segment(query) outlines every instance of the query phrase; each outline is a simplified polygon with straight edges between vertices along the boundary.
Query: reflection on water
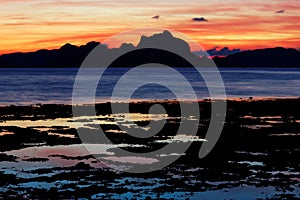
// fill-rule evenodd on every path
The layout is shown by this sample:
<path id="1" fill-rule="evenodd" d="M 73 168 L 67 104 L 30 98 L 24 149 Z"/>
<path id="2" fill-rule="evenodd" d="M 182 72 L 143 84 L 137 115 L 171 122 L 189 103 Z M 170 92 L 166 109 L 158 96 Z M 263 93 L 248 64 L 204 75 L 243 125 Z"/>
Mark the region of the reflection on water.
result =
<path id="1" fill-rule="evenodd" d="M 207 142 L 202 135 L 202 130 L 207 127 L 209 120 L 205 118 L 200 120 L 199 125 L 194 116 L 185 117 L 196 126 L 200 127 L 199 133 L 196 137 L 187 134 L 173 135 L 182 118 L 161 114 L 151 115 L 139 113 L 121 113 L 114 115 L 105 115 L 45 119 L 33 120 L 29 114 L 25 120 L 8 120 L 0 121 L 0 141 L 7 141 L 2 143 L 0 157 L 0 193 L 12 194 L 17 197 L 24 194 L 31 198 L 46 195 L 59 198 L 58 194 L 68 198 L 79 197 L 91 199 L 117 199 L 132 198 L 143 199 L 151 197 L 153 199 L 237 199 L 264 198 L 287 199 L 300 197 L 299 147 L 295 146 L 299 140 L 299 118 L 294 116 L 290 118 L 279 115 L 256 115 L 252 113 L 245 113 L 235 117 L 229 114 L 223 134 L 226 138 L 218 143 L 216 156 L 204 161 L 198 159 L 199 148 L 203 142 Z M 130 140 L 129 142 L 124 139 L 128 132 L 116 128 L 118 124 L 137 127 L 140 122 L 146 123 L 150 119 L 159 122 L 166 121 L 168 128 L 165 135 L 154 135 L 150 141 Z M 191 148 L 184 153 L 168 152 L 155 155 L 157 157 L 131 156 L 120 156 L 115 152 L 119 148 L 135 152 L 145 152 L 154 147 L 174 143 L 192 143 Z M 75 128 L 81 128 L 97 132 L 100 124 L 106 133 L 118 142 L 111 144 L 96 144 L 92 143 L 85 144 L 90 151 L 80 142 Z M 182 156 L 178 161 L 162 170 L 146 174 L 127 174 L 115 169 L 126 169 L 133 164 L 142 164 L 147 165 L 175 156 Z M 119 168 L 110 169 L 107 164 L 115 163 Z M 7 143 L 13 143 L 10 147 Z M 96 159 L 92 154 L 96 155 Z"/>
<path id="2" fill-rule="evenodd" d="M 177 136 L 172 136 L 166 137 L 162 140 L 156 140 L 157 143 L 172 143 L 185 142 L 183 143 L 190 142 L 205 142 L 208 140 L 199 137 L 199 136 L 182 135 L 175 135 Z"/>
<path id="3" fill-rule="evenodd" d="M 51 127 L 70 128 L 92 128 L 88 125 L 100 124 L 101 125 L 107 124 L 105 125 L 116 125 L 119 123 L 125 123 L 129 125 L 135 125 L 135 122 L 140 121 L 148 121 L 150 120 L 155 121 L 159 121 L 165 119 L 173 119 L 173 117 L 169 117 L 165 114 L 153 114 L 131 113 L 118 113 L 120 114 L 106 115 L 101 115 L 96 117 L 94 116 L 84 116 L 68 118 L 61 118 L 41 120 L 20 120 L 0 121 L 0 126 L 17 126 L 23 128 L 31 128 L 42 131 L 47 131 L 51 130 Z"/>
<path id="4" fill-rule="evenodd" d="M 0 136 L 9 135 L 15 134 L 13 133 L 15 132 L 2 131 L 4 132 L 0 132 Z"/>

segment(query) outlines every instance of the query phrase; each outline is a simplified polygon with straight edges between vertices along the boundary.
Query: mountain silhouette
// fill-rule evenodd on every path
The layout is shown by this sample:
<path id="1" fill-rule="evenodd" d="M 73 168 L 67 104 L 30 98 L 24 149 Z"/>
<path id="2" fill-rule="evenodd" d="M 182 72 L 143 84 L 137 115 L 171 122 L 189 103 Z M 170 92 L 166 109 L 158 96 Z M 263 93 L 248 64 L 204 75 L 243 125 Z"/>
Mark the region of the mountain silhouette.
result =
<path id="1" fill-rule="evenodd" d="M 0 67 L 21 68 L 50 68 L 54 67 L 67 68 L 71 67 L 76 68 L 80 67 L 87 55 L 97 46 L 97 52 L 100 60 L 104 60 L 108 58 L 116 58 L 114 62 L 109 67 L 133 67 L 139 65 L 150 63 L 159 63 L 174 67 L 192 67 L 185 59 L 197 61 L 197 64 L 204 66 L 207 62 L 209 66 L 211 60 L 204 58 L 201 59 L 191 52 L 190 48 L 187 42 L 181 39 L 175 37 L 168 31 L 163 31 L 162 33 L 158 33 L 151 36 L 141 36 L 140 40 L 136 47 L 130 43 L 124 43 L 118 48 L 114 48 L 110 49 L 105 45 L 98 42 L 90 42 L 79 47 L 71 44 L 64 44 L 61 48 L 52 50 L 39 50 L 35 52 L 25 53 L 13 53 L 0 56 Z M 104 67 L 99 63 L 94 63 L 89 67 Z M 125 52 L 130 52 L 123 56 L 120 59 L 116 59 Z M 175 54 L 169 52 L 178 52 Z M 163 51 L 167 49 L 170 51 Z M 185 57 L 183 59 L 179 57 Z"/>
<path id="2" fill-rule="evenodd" d="M 139 42 L 136 47 L 134 47 L 128 44 L 124 45 L 123 43 L 120 48 L 116 49 L 109 50 L 109 56 L 112 56 L 118 59 L 112 59 L 115 61 L 108 67 L 124 67 L 128 68 L 150 63 L 157 63 L 165 65 L 172 67 L 194 67 L 188 62 L 192 62 L 198 66 L 210 66 L 212 61 L 206 58 L 201 59 L 191 51 L 190 47 L 187 42 L 181 39 L 175 37 L 168 31 L 163 31 L 162 33 L 158 33 L 151 36 L 142 36 Z M 155 67 L 155 65 L 152 66 Z"/>
<path id="3" fill-rule="evenodd" d="M 58 49 L 50 50 L 43 49 L 34 52 L 24 53 L 18 53 L 4 54 L 0 56 L 0 67 L 5 68 L 79 68 L 87 55 L 96 47 L 101 50 L 101 55 L 112 57 L 128 52 L 127 54 L 115 60 L 109 67 L 134 67 L 138 65 L 149 63 L 159 63 L 175 67 L 192 67 L 186 60 L 193 60 L 200 64 L 199 66 L 211 65 L 211 60 L 204 55 L 199 57 L 191 51 L 190 47 L 186 41 L 175 37 L 168 31 L 163 31 L 162 33 L 158 33 L 151 36 L 141 36 L 140 41 L 136 47 L 130 43 L 124 43 L 118 48 L 109 49 L 107 46 L 98 42 L 90 42 L 85 45 L 77 46 L 67 43 Z M 275 48 L 261 49 L 248 51 L 244 51 L 233 54 L 226 57 L 214 57 L 213 60 L 218 67 L 300 67 L 299 61 L 300 59 L 300 52 L 294 49 L 287 49 L 280 47 Z M 179 52 L 184 59 L 177 56 L 173 52 Z M 171 51 L 167 52 L 159 49 L 167 49 Z"/>
<path id="4" fill-rule="evenodd" d="M 255 68 L 264 67 L 280 67 L 285 68 L 283 67 L 289 68 L 300 67 L 300 52 L 295 49 L 288 49 L 281 47 L 277 47 L 275 48 L 259 49 L 255 50 L 247 51 L 240 52 L 226 57 L 214 57 L 213 59 L 218 67 L 251 67 Z"/>
<path id="5" fill-rule="evenodd" d="M 60 67 L 79 67 L 81 63 L 91 50 L 95 48 L 95 47 L 101 43 L 97 42 L 90 42 L 85 45 L 79 47 L 68 43 L 64 45 L 59 49 L 49 50 L 42 49 L 35 52 L 25 53 L 17 53 L 5 54 L 0 57 L 0 67 L 14 67 L 27 68 Z"/>

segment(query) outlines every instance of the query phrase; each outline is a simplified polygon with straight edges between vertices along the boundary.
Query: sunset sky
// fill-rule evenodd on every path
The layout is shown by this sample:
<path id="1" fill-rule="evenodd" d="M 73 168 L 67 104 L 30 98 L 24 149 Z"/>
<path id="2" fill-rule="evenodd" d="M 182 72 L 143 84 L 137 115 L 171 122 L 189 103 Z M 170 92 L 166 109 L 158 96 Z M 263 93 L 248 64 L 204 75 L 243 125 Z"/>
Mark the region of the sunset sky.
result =
<path id="1" fill-rule="evenodd" d="M 181 32 L 192 38 L 207 49 L 215 47 L 224 47 L 246 49 L 262 48 L 280 46 L 300 49 L 300 0 L 229 0 L 225 1 L 213 0 L 154 0 L 150 1 L 136 0 L 89 0 L 85 1 L 75 0 L 0 0 L 0 16 L 1 20 L 0 39 L 0 54 L 20 51 L 24 52 L 37 50 L 43 48 L 51 49 L 59 47 L 66 43 L 81 45 L 93 40 L 101 42 L 119 32 L 135 28 L 154 27 L 166 28 Z M 191 19 L 204 17 L 208 21 L 195 20 Z M 151 19 L 156 15 L 160 15 L 159 19 Z M 277 13 L 280 9 L 285 11 Z"/>

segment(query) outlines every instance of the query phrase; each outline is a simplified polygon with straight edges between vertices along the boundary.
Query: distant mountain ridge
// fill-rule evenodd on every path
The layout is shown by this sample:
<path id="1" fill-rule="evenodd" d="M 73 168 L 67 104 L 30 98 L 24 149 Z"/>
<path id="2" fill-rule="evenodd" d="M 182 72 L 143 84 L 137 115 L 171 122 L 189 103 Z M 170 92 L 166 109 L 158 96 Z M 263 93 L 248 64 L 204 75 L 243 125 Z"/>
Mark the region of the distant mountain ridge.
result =
<path id="1" fill-rule="evenodd" d="M 168 30 L 148 37 L 142 36 L 139 43 L 136 48 L 133 44 L 124 43 L 118 48 L 110 49 L 105 45 L 98 42 L 90 42 L 85 45 L 80 46 L 76 46 L 68 43 L 64 45 L 59 49 L 49 50 L 42 49 L 34 52 L 24 53 L 18 53 L 4 54 L 0 56 L 0 68 L 58 68 L 78 68 L 86 57 L 96 46 L 100 45 L 105 55 L 111 55 L 119 51 L 123 52 L 133 51 L 138 48 L 149 47 L 153 43 L 158 43 L 162 46 L 172 44 L 171 47 L 181 49 L 185 56 L 188 56 L 193 59 L 207 60 L 207 56 L 198 57 L 193 53 L 191 51 L 187 42 L 181 39 L 174 37 Z M 288 49 L 281 47 L 261 49 L 238 52 L 237 53 L 223 57 L 214 57 L 213 59 L 218 67 L 300 67 L 300 52 L 295 49 Z M 148 60 L 155 58 L 154 60 L 165 59 L 164 62 L 179 67 L 189 67 L 189 65 L 176 61 L 170 61 L 167 59 L 173 59 L 175 56 L 167 55 L 147 55 L 147 53 L 152 54 L 157 53 L 153 51 L 144 51 L 139 53 L 140 57 L 136 58 L 133 54 L 129 59 L 137 59 L 136 64 L 141 63 L 143 58 L 152 57 Z M 127 59 L 114 63 L 113 67 L 130 67 L 132 60 Z"/>
<path id="2" fill-rule="evenodd" d="M 226 57 L 216 57 L 213 59 L 218 67 L 288 67 L 293 68 L 300 67 L 300 52 L 295 49 L 288 48 L 288 49 L 281 47 L 272 48 L 259 49 L 240 52 Z"/>
<path id="3" fill-rule="evenodd" d="M 100 44 L 99 42 L 90 42 L 85 45 L 79 47 L 68 43 L 62 46 L 61 48 L 52 50 L 46 50 L 44 49 L 33 52 L 25 53 L 17 53 L 5 54 L 0 57 L 0 67 L 13 67 L 17 68 L 18 67 L 22 68 L 55 67 L 79 67 L 83 60 L 88 55 L 90 51 Z"/>

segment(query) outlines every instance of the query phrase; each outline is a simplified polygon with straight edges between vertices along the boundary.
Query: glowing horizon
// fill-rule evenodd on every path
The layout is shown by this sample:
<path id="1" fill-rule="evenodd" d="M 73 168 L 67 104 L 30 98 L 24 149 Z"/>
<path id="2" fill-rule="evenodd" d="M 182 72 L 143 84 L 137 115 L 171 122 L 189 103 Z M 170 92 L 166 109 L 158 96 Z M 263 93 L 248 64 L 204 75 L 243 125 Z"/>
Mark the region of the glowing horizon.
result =
<path id="1" fill-rule="evenodd" d="M 0 55 L 5 53 L 34 51 L 40 49 L 55 49 L 66 43 L 77 45 L 83 45 L 90 41 L 102 42 L 108 38 L 120 32 L 132 29 L 145 27 L 164 28 L 181 32 L 196 41 L 206 49 L 217 47 L 239 48 L 243 50 L 250 49 L 274 47 L 279 46 L 300 49 L 300 2 L 296 0 L 280 1 L 266 0 L 262 2 L 257 0 L 251 1 L 247 0 L 242 2 L 235 0 L 231 0 L 226 3 L 220 3 L 216 0 L 204 1 L 190 0 L 186 2 L 179 0 L 170 1 L 164 0 L 156 0 L 149 2 L 134 0 L 118 0 L 114 1 L 102 0 L 90 0 L 86 1 L 76 0 L 62 0 L 58 1 L 48 0 L 41 1 L 37 0 L 28 1 L 22 0 L 0 0 L 1 13 L 0 50 Z M 203 18 L 208 21 L 192 20 L 194 18 Z M 282 13 L 275 13 L 279 10 L 286 10 Z M 159 14 L 159 19 L 151 18 Z"/>

